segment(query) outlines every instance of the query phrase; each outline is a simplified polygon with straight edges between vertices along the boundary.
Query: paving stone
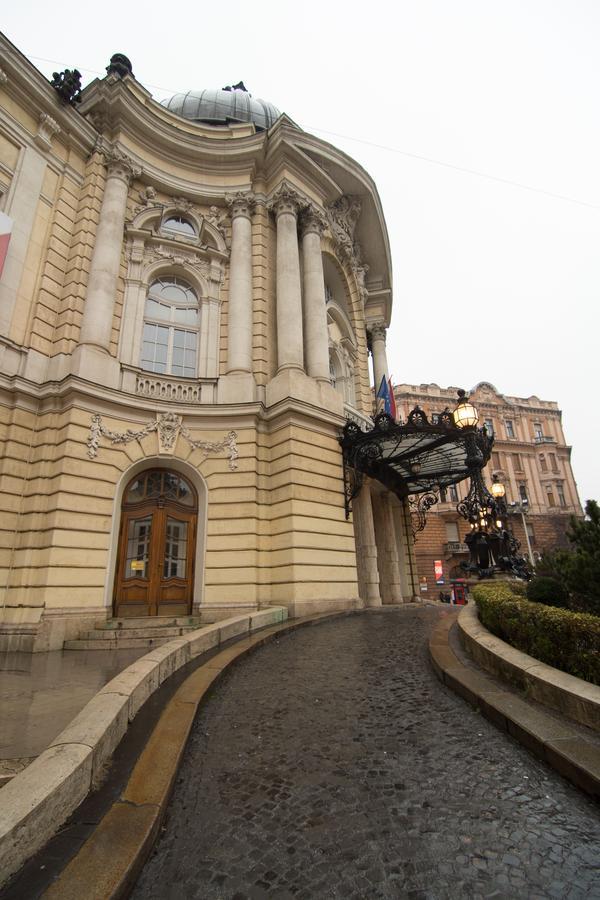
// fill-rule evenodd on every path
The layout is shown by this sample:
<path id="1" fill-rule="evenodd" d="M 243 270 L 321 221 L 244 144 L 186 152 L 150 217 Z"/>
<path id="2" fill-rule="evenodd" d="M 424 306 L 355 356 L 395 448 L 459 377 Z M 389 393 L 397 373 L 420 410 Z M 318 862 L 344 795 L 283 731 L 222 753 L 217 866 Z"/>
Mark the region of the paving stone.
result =
<path id="1" fill-rule="evenodd" d="M 438 682 L 427 659 L 427 636 L 439 613 L 434 607 L 410 607 L 325 622 L 314 628 L 301 629 L 257 650 L 224 676 L 196 718 L 161 836 L 131 895 L 136 900 L 177 897 L 229 900 L 343 898 L 428 898 L 599 898 L 600 825 L 597 806 Z"/>

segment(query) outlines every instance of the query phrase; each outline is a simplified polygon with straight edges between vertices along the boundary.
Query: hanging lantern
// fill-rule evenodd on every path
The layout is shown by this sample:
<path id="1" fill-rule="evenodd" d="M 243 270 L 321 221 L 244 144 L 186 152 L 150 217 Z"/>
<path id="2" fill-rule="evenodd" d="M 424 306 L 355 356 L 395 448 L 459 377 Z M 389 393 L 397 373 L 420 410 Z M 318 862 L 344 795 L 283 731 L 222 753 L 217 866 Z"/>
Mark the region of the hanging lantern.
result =
<path id="1" fill-rule="evenodd" d="M 500 499 L 505 497 L 506 490 L 504 485 L 499 479 L 498 475 L 494 474 L 492 477 L 491 493 L 495 499 Z"/>

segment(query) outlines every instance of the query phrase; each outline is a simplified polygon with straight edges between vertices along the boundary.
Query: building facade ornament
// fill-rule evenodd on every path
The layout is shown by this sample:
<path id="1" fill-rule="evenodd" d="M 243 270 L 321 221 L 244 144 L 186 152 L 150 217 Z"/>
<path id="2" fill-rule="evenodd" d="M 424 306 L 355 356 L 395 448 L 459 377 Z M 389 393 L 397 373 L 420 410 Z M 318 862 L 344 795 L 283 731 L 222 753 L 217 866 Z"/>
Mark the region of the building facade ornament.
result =
<path id="1" fill-rule="evenodd" d="M 36 143 L 44 150 L 50 150 L 52 137 L 61 131 L 60 127 L 56 120 L 46 113 L 40 112 L 38 121 L 39 121 L 37 134 L 35 136 Z"/>
<path id="2" fill-rule="evenodd" d="M 315 206 L 311 204 L 302 211 L 300 222 L 302 235 L 310 233 L 315 233 L 320 237 L 327 226 L 327 220 L 321 211 Z"/>
<path id="3" fill-rule="evenodd" d="M 343 195 L 327 208 L 327 217 L 329 226 L 333 236 L 340 250 L 347 259 L 356 264 L 360 263 L 359 255 L 360 251 L 358 244 L 355 249 L 354 236 L 356 225 L 360 216 L 362 206 L 360 198 L 350 195 Z"/>
<path id="4" fill-rule="evenodd" d="M 367 327 L 372 341 L 381 340 L 385 342 L 386 338 L 387 328 L 385 322 L 381 321 L 371 322 Z"/>
<path id="5" fill-rule="evenodd" d="M 2 85 L 6 84 L 8 80 L 8 76 L 4 70 L 0 68 L 0 85 Z"/>
<path id="6" fill-rule="evenodd" d="M 117 147 L 103 150 L 104 162 L 107 168 L 109 177 L 115 177 L 123 180 L 128 186 L 133 179 L 141 175 L 142 169 L 125 153 Z"/>
<path id="7" fill-rule="evenodd" d="M 276 217 L 286 213 L 297 216 L 302 209 L 308 205 L 306 200 L 286 182 L 284 181 L 275 193 L 268 204 L 268 209 L 273 212 Z"/>
<path id="8" fill-rule="evenodd" d="M 158 244 L 150 246 L 146 253 L 146 259 L 150 261 L 167 260 L 172 262 L 173 264 L 182 266 L 186 265 L 190 265 L 200 270 L 203 274 L 208 275 L 211 268 L 209 261 L 193 251 L 187 251 L 183 249 L 175 249 Z"/>
<path id="9" fill-rule="evenodd" d="M 251 191 L 246 192 L 240 191 L 233 194 L 227 194 L 225 198 L 227 204 L 229 208 L 232 219 L 241 216 L 251 219 L 252 214 L 256 204 L 255 197 Z"/>
<path id="10" fill-rule="evenodd" d="M 90 459 L 95 459 L 98 455 L 101 437 L 105 437 L 114 445 L 122 445 L 141 440 L 151 434 L 157 432 L 160 453 L 173 453 L 179 434 L 183 437 L 193 449 L 202 451 L 204 455 L 202 461 L 210 455 L 226 451 L 229 458 L 228 466 L 231 471 L 237 470 L 237 460 L 239 455 L 237 447 L 237 433 L 231 430 L 221 441 L 213 442 L 202 440 L 195 440 L 187 427 L 183 425 L 181 416 L 170 412 L 165 414 L 157 414 L 157 419 L 138 430 L 128 429 L 124 432 L 115 432 L 104 426 L 101 414 L 94 414 L 91 418 L 90 432 L 87 441 L 87 454 Z"/>
<path id="11" fill-rule="evenodd" d="M 225 222 L 228 216 L 226 212 L 221 212 L 217 206 L 214 205 L 209 208 L 208 214 L 204 216 L 204 221 L 211 226 L 218 232 L 219 232 L 223 239 L 226 240 Z"/>

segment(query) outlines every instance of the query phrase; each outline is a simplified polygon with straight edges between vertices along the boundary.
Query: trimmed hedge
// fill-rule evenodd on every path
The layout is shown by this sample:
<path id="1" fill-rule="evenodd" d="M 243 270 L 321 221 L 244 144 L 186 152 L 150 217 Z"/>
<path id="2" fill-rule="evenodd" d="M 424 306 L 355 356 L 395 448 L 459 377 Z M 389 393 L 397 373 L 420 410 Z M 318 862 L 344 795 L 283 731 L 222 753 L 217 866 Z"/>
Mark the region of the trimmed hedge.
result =
<path id="1" fill-rule="evenodd" d="M 478 608 L 480 621 L 491 632 L 514 647 L 549 665 L 600 686 L 600 618 L 590 614 L 574 612 L 528 601 L 514 594 L 506 583 L 488 583 L 475 586 L 472 592 Z"/>
<path id="2" fill-rule="evenodd" d="M 526 596 L 528 600 L 559 608 L 569 608 L 569 597 L 568 593 L 559 581 L 552 577 L 540 575 L 534 577 L 527 585 Z"/>

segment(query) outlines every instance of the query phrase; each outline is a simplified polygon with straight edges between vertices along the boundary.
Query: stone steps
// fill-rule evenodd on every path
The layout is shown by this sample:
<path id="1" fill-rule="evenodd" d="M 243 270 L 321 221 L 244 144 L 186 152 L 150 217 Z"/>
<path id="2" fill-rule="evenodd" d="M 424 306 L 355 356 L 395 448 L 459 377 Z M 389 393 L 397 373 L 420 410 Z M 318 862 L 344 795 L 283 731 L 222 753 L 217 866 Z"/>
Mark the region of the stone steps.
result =
<path id="1" fill-rule="evenodd" d="M 184 635 L 201 627 L 200 617 L 140 617 L 113 619 L 97 624 L 95 629 L 85 632 L 80 639 L 64 641 L 64 650 L 81 650 L 150 649 L 159 646 L 176 637 Z"/>

